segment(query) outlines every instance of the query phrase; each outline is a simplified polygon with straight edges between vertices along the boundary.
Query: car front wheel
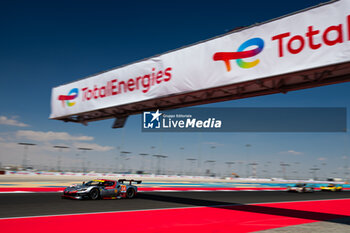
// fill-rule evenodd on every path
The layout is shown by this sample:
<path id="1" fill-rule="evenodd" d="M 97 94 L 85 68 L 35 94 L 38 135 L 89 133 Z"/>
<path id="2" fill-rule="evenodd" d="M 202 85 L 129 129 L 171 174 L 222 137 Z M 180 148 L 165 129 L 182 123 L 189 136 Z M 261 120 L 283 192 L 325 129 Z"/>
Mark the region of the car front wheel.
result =
<path id="1" fill-rule="evenodd" d="M 99 199 L 100 195 L 99 190 L 97 189 L 92 189 L 89 194 L 89 196 L 92 200 L 96 200 Z"/>

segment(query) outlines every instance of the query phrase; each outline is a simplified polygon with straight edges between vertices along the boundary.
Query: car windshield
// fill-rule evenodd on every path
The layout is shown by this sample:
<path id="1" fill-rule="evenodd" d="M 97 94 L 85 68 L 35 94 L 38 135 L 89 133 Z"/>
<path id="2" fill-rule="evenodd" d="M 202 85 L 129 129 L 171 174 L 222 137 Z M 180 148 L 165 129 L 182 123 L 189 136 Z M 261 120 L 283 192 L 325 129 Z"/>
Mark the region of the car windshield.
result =
<path id="1" fill-rule="evenodd" d="M 94 180 L 93 180 L 91 181 L 90 181 L 84 184 L 86 186 L 103 186 L 103 182 Z"/>

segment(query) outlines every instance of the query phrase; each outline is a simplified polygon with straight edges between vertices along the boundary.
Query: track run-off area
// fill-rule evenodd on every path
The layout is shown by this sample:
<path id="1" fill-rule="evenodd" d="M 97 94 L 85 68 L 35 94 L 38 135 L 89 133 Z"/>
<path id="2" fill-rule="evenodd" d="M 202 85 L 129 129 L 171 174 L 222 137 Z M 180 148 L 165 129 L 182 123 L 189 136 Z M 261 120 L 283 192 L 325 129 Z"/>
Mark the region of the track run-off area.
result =
<path id="1" fill-rule="evenodd" d="M 68 227 L 76 226 L 76 230 L 83 232 L 96 232 L 114 228 L 119 231 L 136 232 L 250 232 L 321 221 L 332 221 L 338 219 L 350 217 L 350 191 L 336 192 L 292 193 L 281 191 L 256 191 L 252 192 L 242 191 L 207 191 L 170 192 L 139 192 L 136 199 L 102 200 L 93 201 L 89 200 L 73 200 L 61 199 L 61 193 L 54 192 L 48 193 L 0 193 L 0 227 L 3 232 L 51 232 L 66 232 Z"/>

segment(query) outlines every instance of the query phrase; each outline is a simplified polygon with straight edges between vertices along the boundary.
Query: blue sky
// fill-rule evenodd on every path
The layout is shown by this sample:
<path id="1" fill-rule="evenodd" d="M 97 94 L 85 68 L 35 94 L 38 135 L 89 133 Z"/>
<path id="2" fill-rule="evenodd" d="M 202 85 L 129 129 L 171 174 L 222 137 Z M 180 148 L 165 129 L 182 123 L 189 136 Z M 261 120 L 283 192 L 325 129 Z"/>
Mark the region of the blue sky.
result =
<path id="1" fill-rule="evenodd" d="M 309 133 L 295 134 L 259 133 L 179 133 L 157 134 L 141 133 L 140 116 L 133 116 L 129 118 L 124 129 L 111 129 L 112 120 L 91 123 L 89 126 L 49 120 L 51 88 L 96 73 L 213 37 L 224 33 L 231 29 L 264 21 L 315 5 L 323 2 L 318 0 L 285 2 L 277 1 L 250 1 L 249 3 L 233 1 L 148 1 L 0 1 L 0 98 L 0 161 L 4 164 L 21 164 L 24 147 L 17 146 L 17 142 L 35 142 L 38 146 L 29 149 L 29 159 L 32 164 L 55 166 L 58 153 L 52 145 L 68 145 L 72 148 L 63 152 L 63 164 L 74 166 L 80 162 L 78 154 L 83 154 L 73 148 L 79 146 L 88 146 L 95 149 L 84 154 L 91 166 L 115 166 L 115 158 L 119 147 L 132 153 L 129 160 L 124 162 L 124 167 L 135 169 L 141 168 L 141 160 L 137 153 L 161 153 L 169 156 L 164 165 L 165 169 L 175 171 L 183 170 L 183 163 L 190 169 L 189 163 L 186 158 L 201 159 L 200 169 L 204 170 L 203 161 L 210 159 L 217 160 L 215 167 L 217 172 L 226 170 L 224 162 L 231 161 L 252 161 L 259 161 L 258 171 L 260 175 L 267 161 L 271 161 L 271 176 L 282 176 L 278 172 L 280 162 L 301 163 L 298 167 L 288 168 L 292 171 L 300 170 L 304 176 L 309 175 L 309 168 L 314 166 L 325 167 L 328 173 L 337 172 L 334 176 L 342 176 L 349 145 L 348 134 L 342 133 L 315 134 Z M 300 91 L 219 103 L 205 106 L 232 107 L 349 107 L 350 85 L 346 83 Z M 246 143 L 252 145 L 249 149 L 245 148 Z M 151 162 L 147 161 L 146 167 L 150 167 Z M 238 166 L 234 165 L 234 170 L 239 171 Z M 121 159 L 117 161 L 120 170 Z"/>

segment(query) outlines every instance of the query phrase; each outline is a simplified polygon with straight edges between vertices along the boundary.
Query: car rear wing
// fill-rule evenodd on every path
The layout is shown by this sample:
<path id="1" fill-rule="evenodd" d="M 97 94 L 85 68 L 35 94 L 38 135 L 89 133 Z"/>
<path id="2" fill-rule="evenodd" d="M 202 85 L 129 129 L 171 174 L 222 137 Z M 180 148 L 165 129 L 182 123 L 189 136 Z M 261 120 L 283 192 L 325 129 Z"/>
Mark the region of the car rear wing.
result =
<path id="1" fill-rule="evenodd" d="M 119 179 L 118 182 L 120 183 L 129 182 L 130 185 L 133 183 L 141 184 L 143 182 L 141 180 L 127 179 Z"/>

